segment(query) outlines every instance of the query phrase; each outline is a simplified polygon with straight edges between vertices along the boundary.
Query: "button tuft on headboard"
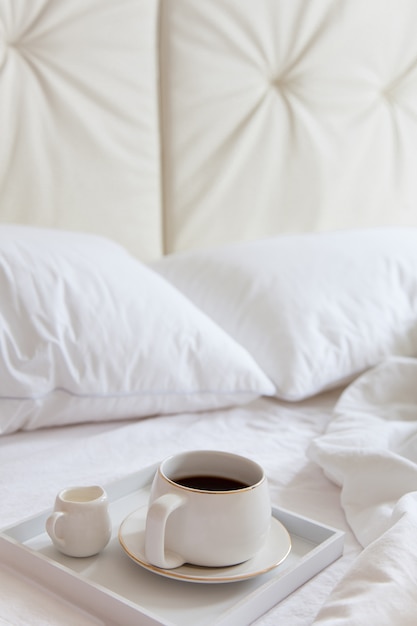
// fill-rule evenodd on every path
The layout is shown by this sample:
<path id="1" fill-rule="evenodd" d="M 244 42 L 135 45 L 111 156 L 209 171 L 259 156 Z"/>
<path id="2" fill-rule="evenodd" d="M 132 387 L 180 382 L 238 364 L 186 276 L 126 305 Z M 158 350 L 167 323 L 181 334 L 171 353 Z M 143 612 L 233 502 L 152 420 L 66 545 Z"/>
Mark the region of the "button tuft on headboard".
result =
<path id="1" fill-rule="evenodd" d="M 269 82 L 271 82 L 271 86 L 275 88 L 279 91 L 285 91 L 287 88 L 287 82 L 285 77 L 279 76 L 274 78 Z"/>

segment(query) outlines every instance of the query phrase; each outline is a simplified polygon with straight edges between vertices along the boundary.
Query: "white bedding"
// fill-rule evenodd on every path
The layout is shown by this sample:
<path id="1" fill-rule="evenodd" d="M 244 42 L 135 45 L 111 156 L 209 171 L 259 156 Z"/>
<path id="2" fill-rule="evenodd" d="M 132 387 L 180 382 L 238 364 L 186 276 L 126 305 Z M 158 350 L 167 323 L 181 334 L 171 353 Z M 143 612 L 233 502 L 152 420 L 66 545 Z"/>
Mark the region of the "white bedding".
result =
<path id="1" fill-rule="evenodd" d="M 306 626 L 317 618 L 317 624 L 371 624 L 412 623 L 417 604 L 413 584 L 417 577 L 417 567 L 411 550 L 417 523 L 416 378 L 417 315 L 416 286 L 417 266 L 416 229 L 277 238 L 252 244 L 227 247 L 212 254 L 197 253 L 168 258 L 153 266 L 164 278 L 107 241 L 61 233 L 56 246 L 55 233 L 4 228 L 3 244 L 2 352 L 4 369 L 13 379 L 0 375 L 0 423 L 8 423 L 0 439 L 0 526 L 4 527 L 52 506 L 56 492 L 68 485 L 111 482 L 180 450 L 199 448 L 225 449 L 252 457 L 266 468 L 274 503 L 347 532 L 344 556 L 259 620 L 262 625 Z M 0 600 L 0 618 L 11 624 L 63 624 L 75 621 L 69 609 L 2 572 L 0 576 L 4 599 Z M 287 403 L 281 374 L 292 381 L 292 387 L 304 390 L 297 402 Z M 49 379 L 39 365 L 49 362 L 51 345 L 58 356 Z M 306 395 L 353 380 L 341 395 L 337 388 L 310 399 Z M 53 412 L 44 399 L 60 392 Z M 104 382 L 96 379 L 97 363 L 106 373 Z M 117 402 L 118 412 L 108 400 L 109 388 Z M 96 334 L 100 326 L 102 343 L 88 340 Z M 105 413 L 91 402 L 101 399 Z M 251 399 L 267 392 L 276 396 Z M 84 282 L 91 266 L 91 283 Z M 86 368 L 94 352 L 93 366 Z M 39 396 L 39 384 L 47 384 Z M 398 622 L 399 607 L 404 621 Z"/>
<path id="2" fill-rule="evenodd" d="M 360 549 L 346 523 L 339 499 L 340 489 L 324 476 L 320 468 L 307 457 L 306 452 L 312 438 L 323 433 L 329 421 L 338 392 L 333 392 L 298 404 L 290 404 L 270 399 L 260 399 L 246 406 L 206 413 L 147 418 L 140 420 L 70 426 L 10 434 L 0 438 L 1 473 L 0 478 L 1 526 L 9 525 L 51 506 L 57 491 L 68 484 L 106 483 L 124 476 L 179 450 L 195 448 L 213 448 L 229 450 L 250 456 L 264 465 L 270 482 L 273 503 L 347 531 L 344 556 L 298 590 L 258 621 L 263 626 L 274 626 L 278 623 L 294 626 L 305 626 L 311 623 L 330 592 Z M 73 610 L 38 590 L 0 570 L 0 624 L 30 625 L 81 625 L 94 623 L 89 617 L 76 615 Z"/>
<path id="3" fill-rule="evenodd" d="M 341 501 L 347 520 L 364 549 L 345 578 L 339 584 L 318 617 L 317 625 L 360 625 L 377 624 L 381 626 L 411 626 L 417 623 L 417 561 L 415 553 L 417 515 L 417 359 L 391 358 L 364 374 L 345 391 L 337 404 L 334 417 L 326 434 L 315 441 L 311 448 L 311 456 L 319 462 L 328 476 L 341 486 Z"/>
<path id="4" fill-rule="evenodd" d="M 271 399 L 257 400 L 246 406 L 206 413 L 148 418 L 137 421 L 90 424 L 11 434 L 0 438 L 1 470 L 0 481 L 1 525 L 6 526 L 51 506 L 55 493 L 67 484 L 111 481 L 152 463 L 173 452 L 199 447 L 224 449 L 248 455 L 262 463 L 267 471 L 274 503 L 346 531 L 345 551 L 342 557 L 258 620 L 258 625 L 271 626 L 280 623 L 295 626 L 359 625 L 410 626 L 415 625 L 417 606 L 417 563 L 413 549 L 417 520 L 417 359 L 400 357 L 388 359 L 361 376 L 342 392 L 334 391 L 296 405 Z M 0 624 L 67 625 L 96 623 L 91 617 L 82 615 L 28 583 L 17 579 L 0 568 Z"/>

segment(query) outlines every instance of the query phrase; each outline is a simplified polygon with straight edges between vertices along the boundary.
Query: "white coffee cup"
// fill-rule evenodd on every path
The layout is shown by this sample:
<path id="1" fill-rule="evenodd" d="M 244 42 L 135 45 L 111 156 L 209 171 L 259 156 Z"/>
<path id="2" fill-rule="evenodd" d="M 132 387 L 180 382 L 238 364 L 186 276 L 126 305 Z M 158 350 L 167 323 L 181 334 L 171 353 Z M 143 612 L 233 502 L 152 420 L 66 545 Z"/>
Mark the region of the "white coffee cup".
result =
<path id="1" fill-rule="evenodd" d="M 75 557 L 87 557 L 98 553 L 106 546 L 110 539 L 112 527 L 108 509 L 108 501 L 106 491 L 100 486 L 94 485 L 92 486 L 84 486 L 70 487 L 63 490 L 56 496 L 54 511 L 48 518 L 46 522 L 46 530 L 57 549 L 67 555 Z"/>
<path id="2" fill-rule="evenodd" d="M 153 480 L 147 514 L 145 536 L 145 555 L 148 562 L 160 568 L 168 569 L 178 567 L 185 563 L 211 567 L 223 567 L 243 562 L 253 557 L 265 543 L 271 520 L 271 501 L 266 476 L 261 466 L 248 458 L 225 452 L 204 450 L 181 453 L 164 460 L 159 467 Z"/>

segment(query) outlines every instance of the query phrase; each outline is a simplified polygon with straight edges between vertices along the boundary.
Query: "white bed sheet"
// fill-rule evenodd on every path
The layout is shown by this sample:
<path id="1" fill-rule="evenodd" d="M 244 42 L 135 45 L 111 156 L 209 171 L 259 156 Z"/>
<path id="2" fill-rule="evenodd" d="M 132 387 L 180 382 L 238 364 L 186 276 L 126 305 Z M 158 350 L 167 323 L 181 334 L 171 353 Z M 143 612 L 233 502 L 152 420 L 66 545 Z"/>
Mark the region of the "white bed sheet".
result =
<path id="1" fill-rule="evenodd" d="M 52 506 L 55 495 L 61 488 L 72 484 L 109 483 L 178 451 L 196 448 L 212 448 L 231 451 L 252 457 L 265 467 L 270 485 L 273 503 L 346 531 L 345 555 L 331 565 L 257 621 L 262 626 L 285 624 L 289 626 L 304 626 L 311 623 L 333 588 L 361 549 L 348 527 L 340 503 L 340 488 L 325 477 L 320 467 L 309 459 L 306 452 L 312 439 L 325 431 L 340 392 L 332 392 L 301 403 L 293 404 L 262 398 L 244 407 L 204 413 L 149 418 L 136 421 L 92 424 L 17 433 L 0 438 L 1 472 L 0 476 L 1 528 Z M 18 580 L 0 568 L 0 624 L 45 626 L 75 624 L 80 625 L 96 623 L 88 616 L 74 615 L 74 610 L 26 582 Z"/>

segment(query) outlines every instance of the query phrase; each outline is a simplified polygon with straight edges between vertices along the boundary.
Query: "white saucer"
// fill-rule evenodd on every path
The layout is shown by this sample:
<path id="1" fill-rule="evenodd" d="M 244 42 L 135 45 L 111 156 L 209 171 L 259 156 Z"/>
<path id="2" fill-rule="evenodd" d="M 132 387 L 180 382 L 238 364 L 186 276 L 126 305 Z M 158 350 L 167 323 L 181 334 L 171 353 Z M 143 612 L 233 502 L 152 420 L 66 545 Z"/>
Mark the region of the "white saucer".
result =
<path id="1" fill-rule="evenodd" d="M 264 545 L 255 557 L 243 563 L 234 566 L 214 568 L 197 566 L 186 564 L 174 569 L 164 569 L 156 567 L 146 561 L 144 550 L 144 538 L 147 507 L 145 506 L 131 513 L 122 523 L 119 530 L 119 540 L 122 547 L 129 557 L 146 569 L 163 576 L 174 579 L 192 582 L 209 583 L 221 583 L 245 580 L 267 572 L 273 569 L 283 562 L 290 552 L 291 548 L 291 539 L 287 530 L 276 518 L 272 517 L 269 533 Z"/>

